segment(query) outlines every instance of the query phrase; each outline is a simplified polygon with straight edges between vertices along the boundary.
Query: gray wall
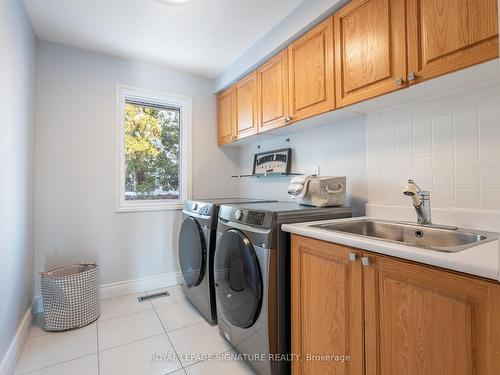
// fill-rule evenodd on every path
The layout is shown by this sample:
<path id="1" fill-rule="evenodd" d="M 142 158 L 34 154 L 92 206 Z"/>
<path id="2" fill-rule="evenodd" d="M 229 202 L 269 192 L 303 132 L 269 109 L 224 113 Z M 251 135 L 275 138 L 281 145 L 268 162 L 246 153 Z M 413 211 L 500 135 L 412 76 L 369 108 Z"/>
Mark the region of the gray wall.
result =
<path id="1" fill-rule="evenodd" d="M 323 127 L 253 143 L 239 148 L 239 169 L 241 174 L 251 173 L 253 164 L 253 155 L 258 152 L 288 147 L 292 148 L 292 172 L 307 174 L 312 174 L 314 168 L 319 166 L 321 176 L 347 176 L 347 184 L 348 202 L 352 205 L 354 215 L 364 215 L 367 197 L 366 184 L 366 138 L 365 115 L 354 119 L 333 123 Z M 291 200 L 287 193 L 290 177 L 249 178 L 239 178 L 239 195 L 258 198 L 270 198 L 282 200 Z M 289 143 L 284 140 L 290 139 Z M 260 150 L 256 147 L 260 145 Z"/>
<path id="2" fill-rule="evenodd" d="M 0 363 L 4 356 L 23 316 L 30 306 L 33 295 L 33 108 L 34 58 L 35 39 L 28 19 L 21 1 L 13 0 L 0 1 L 0 186 Z"/>
<path id="3" fill-rule="evenodd" d="M 40 41 L 37 50 L 36 111 L 37 132 L 36 136 L 35 237 L 36 271 L 67 263 L 86 261 L 100 263 L 103 283 L 110 283 L 178 271 L 177 240 L 181 219 L 181 211 L 170 211 L 115 213 L 115 88 L 118 83 L 193 97 L 193 195 L 197 197 L 230 196 L 237 194 L 237 182 L 229 177 L 236 172 L 236 150 L 220 150 L 216 144 L 216 111 L 213 81 L 177 71 L 89 52 L 47 42 Z"/>

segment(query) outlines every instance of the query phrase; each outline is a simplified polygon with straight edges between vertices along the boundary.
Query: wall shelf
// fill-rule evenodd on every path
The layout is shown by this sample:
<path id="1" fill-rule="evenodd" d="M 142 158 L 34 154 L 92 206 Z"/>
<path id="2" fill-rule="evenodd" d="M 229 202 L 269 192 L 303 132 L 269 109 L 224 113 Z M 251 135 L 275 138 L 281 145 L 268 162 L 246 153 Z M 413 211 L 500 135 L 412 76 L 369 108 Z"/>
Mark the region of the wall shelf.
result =
<path id="1" fill-rule="evenodd" d="M 301 173 L 268 173 L 266 174 L 250 174 L 234 175 L 230 177 L 235 178 L 244 178 L 249 177 L 256 178 L 275 177 L 284 177 L 297 176 L 304 175 Z"/>

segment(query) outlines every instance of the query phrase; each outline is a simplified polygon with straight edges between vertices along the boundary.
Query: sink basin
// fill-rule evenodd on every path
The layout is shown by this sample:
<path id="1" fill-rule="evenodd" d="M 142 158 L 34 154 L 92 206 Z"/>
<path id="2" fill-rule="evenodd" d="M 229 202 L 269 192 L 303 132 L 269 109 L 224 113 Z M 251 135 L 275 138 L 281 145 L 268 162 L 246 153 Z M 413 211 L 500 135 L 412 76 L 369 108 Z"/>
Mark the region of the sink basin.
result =
<path id="1" fill-rule="evenodd" d="M 345 222 L 310 225 L 313 227 L 323 229 L 328 231 L 341 232 L 383 241 L 390 242 L 442 252 L 448 252 L 452 253 L 461 251 L 497 239 L 494 233 L 464 230 L 452 228 L 452 229 L 436 226 L 429 226 L 381 220 L 376 220 L 365 219 Z"/>

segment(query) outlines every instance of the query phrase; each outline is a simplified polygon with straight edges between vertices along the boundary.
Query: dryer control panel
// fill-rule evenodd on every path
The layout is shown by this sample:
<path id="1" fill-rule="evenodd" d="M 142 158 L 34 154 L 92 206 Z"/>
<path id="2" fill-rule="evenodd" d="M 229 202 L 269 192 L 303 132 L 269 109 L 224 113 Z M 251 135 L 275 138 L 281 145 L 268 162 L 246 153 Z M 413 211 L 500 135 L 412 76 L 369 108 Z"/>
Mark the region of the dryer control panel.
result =
<path id="1" fill-rule="evenodd" d="M 220 209 L 219 216 L 222 220 L 229 221 L 251 226 L 265 228 L 270 228 L 272 224 L 274 214 L 271 212 L 262 211 L 246 209 L 242 209 L 237 207 L 223 205 Z"/>

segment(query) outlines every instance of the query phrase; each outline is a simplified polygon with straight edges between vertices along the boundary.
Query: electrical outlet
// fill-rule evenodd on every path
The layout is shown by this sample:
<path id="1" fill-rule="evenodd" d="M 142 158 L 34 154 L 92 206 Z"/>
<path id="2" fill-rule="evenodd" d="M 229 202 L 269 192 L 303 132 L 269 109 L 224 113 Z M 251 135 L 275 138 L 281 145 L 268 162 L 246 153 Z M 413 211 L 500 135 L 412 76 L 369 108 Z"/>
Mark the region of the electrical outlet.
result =
<path id="1" fill-rule="evenodd" d="M 320 174 L 320 166 L 315 166 L 317 167 L 314 167 L 312 171 L 312 175 L 319 176 Z"/>

